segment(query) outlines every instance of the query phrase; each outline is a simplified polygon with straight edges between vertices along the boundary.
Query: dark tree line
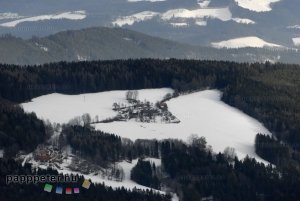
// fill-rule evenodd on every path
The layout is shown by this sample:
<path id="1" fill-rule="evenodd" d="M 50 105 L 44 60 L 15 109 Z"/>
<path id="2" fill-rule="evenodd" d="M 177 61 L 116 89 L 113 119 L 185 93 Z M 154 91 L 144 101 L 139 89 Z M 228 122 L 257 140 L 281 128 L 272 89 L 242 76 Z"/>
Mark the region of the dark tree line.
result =
<path id="1" fill-rule="evenodd" d="M 25 114 L 22 108 L 16 105 L 14 105 L 7 101 L 0 98 L 0 148 L 4 148 L 4 152 L 6 157 L 11 157 L 15 155 L 19 150 L 23 150 L 28 152 L 34 150 L 37 145 L 45 141 L 46 137 L 45 128 L 44 123 L 36 117 L 34 113 L 29 114 Z"/>
<path id="2" fill-rule="evenodd" d="M 62 131 L 61 138 L 65 139 L 67 144 L 70 144 L 71 146 L 79 155 L 91 160 L 101 165 L 106 165 L 113 162 L 117 162 L 122 160 L 126 160 L 130 161 L 133 159 L 140 157 L 152 157 L 159 158 L 159 144 L 157 140 L 137 140 L 134 142 L 128 139 L 122 139 L 118 136 L 100 131 L 94 130 L 92 128 L 80 126 L 73 126 L 65 125 Z"/>
<path id="3" fill-rule="evenodd" d="M 64 62 L 48 64 L 41 66 L 30 66 L 22 67 L 10 65 L 2 65 L 0 69 L 0 79 L 2 83 L 0 86 L 0 96 L 15 102 L 20 102 L 32 99 L 34 97 L 55 92 L 70 94 L 74 94 L 90 92 L 96 92 L 110 90 L 125 90 L 147 88 L 172 87 L 181 91 L 186 90 L 198 89 L 202 87 L 222 87 L 234 77 L 233 71 L 236 68 L 240 69 L 248 65 L 229 62 L 197 61 L 185 60 L 169 60 L 167 61 L 146 59 L 140 60 L 127 60 L 103 61 L 68 63 Z"/>
<path id="4" fill-rule="evenodd" d="M 94 131 L 89 128 L 85 127 L 77 126 L 65 126 L 62 131 L 61 135 L 65 136 L 68 144 L 70 144 L 73 149 L 79 153 L 79 155 L 83 156 L 86 158 L 90 158 L 98 163 L 103 165 L 109 162 L 113 162 L 118 160 L 122 158 L 121 154 L 123 154 L 121 150 L 122 146 L 121 138 L 115 135 L 104 133 L 100 131 Z"/>
<path id="5" fill-rule="evenodd" d="M 208 197 L 213 196 L 214 200 L 231 201 L 231 200 L 242 201 L 248 200 L 255 201 L 273 201 L 296 200 L 299 198 L 300 194 L 298 190 L 300 186 L 299 175 L 291 169 L 283 174 L 275 168 L 270 165 L 266 166 L 248 157 L 241 161 L 235 158 L 233 162 L 228 161 L 225 155 L 220 153 L 216 154 L 212 154 L 203 147 L 186 145 L 177 141 L 164 141 L 162 147 L 162 160 L 163 170 L 170 175 L 170 179 L 166 180 L 167 186 L 171 186 L 177 193 L 183 201 L 200 200 L 204 197 Z"/>
<path id="6" fill-rule="evenodd" d="M 156 173 L 156 168 L 155 163 L 151 164 L 150 161 L 145 161 L 141 159 L 139 159 L 136 166 L 132 169 L 131 174 L 131 179 L 139 184 L 150 187 L 156 189 L 160 189 L 160 182 L 158 177 Z"/>
<path id="7" fill-rule="evenodd" d="M 255 149 L 256 153 L 262 157 L 264 159 L 280 167 L 284 170 L 289 169 L 291 165 L 292 166 L 297 167 L 297 163 L 299 163 L 300 161 L 300 156 L 299 152 L 294 149 L 293 149 L 285 143 L 279 141 L 275 139 L 271 136 L 261 134 L 257 134 L 255 141 Z"/>

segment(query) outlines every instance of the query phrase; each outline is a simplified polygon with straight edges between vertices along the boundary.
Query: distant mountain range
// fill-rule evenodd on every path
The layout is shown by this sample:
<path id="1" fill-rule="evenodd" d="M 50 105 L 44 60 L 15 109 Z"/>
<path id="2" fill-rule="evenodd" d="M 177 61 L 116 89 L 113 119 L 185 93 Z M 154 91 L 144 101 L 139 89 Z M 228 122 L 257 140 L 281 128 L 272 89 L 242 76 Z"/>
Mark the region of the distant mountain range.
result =
<path id="1" fill-rule="evenodd" d="M 60 32 L 56 34 L 45 37 L 35 37 L 26 40 L 9 35 L 5 35 L 0 38 L 0 63 L 19 64 L 24 65 L 31 64 L 40 64 L 52 62 L 63 61 L 103 60 L 138 58 L 154 58 L 167 59 L 171 58 L 188 59 L 223 60 L 242 62 L 263 62 L 268 61 L 273 62 L 300 63 L 300 54 L 297 50 L 280 48 L 281 47 L 259 48 L 219 49 L 208 47 L 193 46 L 172 41 L 165 39 L 154 37 L 141 33 L 119 28 L 111 28 L 99 27 L 97 28 L 90 28 L 78 30 L 72 30 Z"/>
<path id="2" fill-rule="evenodd" d="M 30 38 L 34 35 L 39 36 L 47 36 L 64 30 L 103 26 L 106 27 L 121 27 L 144 33 L 150 35 L 194 45 L 235 48 L 238 47 L 251 47 L 278 46 L 290 48 L 298 48 L 300 44 L 300 11 L 300 0 L 115 0 L 111 1 L 103 0 L 91 0 L 87 1 L 75 0 L 62 0 L 58 1 L 48 0 L 23 0 L 21 1 L 2 1 L 0 4 L 0 34 L 10 33 L 23 38 Z M 255 40 L 248 40 L 250 38 Z"/>

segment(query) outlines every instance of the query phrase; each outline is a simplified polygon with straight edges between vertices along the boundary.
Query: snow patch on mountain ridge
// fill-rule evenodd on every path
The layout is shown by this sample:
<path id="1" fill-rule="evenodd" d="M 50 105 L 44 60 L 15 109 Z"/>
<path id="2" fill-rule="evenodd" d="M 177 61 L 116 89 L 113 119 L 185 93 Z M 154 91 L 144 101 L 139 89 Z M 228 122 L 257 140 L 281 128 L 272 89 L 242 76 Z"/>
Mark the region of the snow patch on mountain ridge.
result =
<path id="1" fill-rule="evenodd" d="M 237 23 L 246 24 L 255 24 L 254 20 L 242 18 L 233 18 L 229 7 L 213 8 L 203 7 L 203 8 L 191 10 L 182 8 L 169 10 L 162 13 L 150 11 L 145 11 L 137 13 L 127 16 L 119 17 L 111 23 L 115 26 L 121 27 L 127 25 L 132 25 L 135 23 L 153 19 L 155 17 L 159 17 L 162 21 L 169 22 L 172 26 L 176 27 L 183 26 L 189 26 L 188 20 L 195 20 L 195 24 L 201 26 L 207 26 L 207 19 L 217 19 L 223 21 L 229 21 L 231 20 Z M 177 22 L 173 21 L 177 20 Z"/>
<path id="2" fill-rule="evenodd" d="M 279 0 L 235 0 L 235 1 L 237 4 L 239 6 L 246 9 L 257 12 L 267 12 L 272 10 L 271 5 L 271 4 L 281 1 Z"/>
<path id="3" fill-rule="evenodd" d="M 82 20 L 86 18 L 86 12 L 82 10 L 80 11 L 71 11 L 62 13 L 54 14 L 44 15 L 29 17 L 24 18 L 0 24 L 0 26 L 7 27 L 15 27 L 20 24 L 26 22 L 34 22 L 48 20 L 58 20 L 62 19 L 75 20 Z"/>
<path id="4" fill-rule="evenodd" d="M 260 48 L 268 47 L 279 48 L 284 48 L 283 46 L 276 44 L 267 42 L 260 38 L 254 36 L 250 36 L 248 37 L 244 37 L 227 40 L 218 42 L 215 42 L 211 43 L 212 47 L 217 48 L 233 48 L 231 49 L 238 48 L 243 48 L 247 47 Z"/>

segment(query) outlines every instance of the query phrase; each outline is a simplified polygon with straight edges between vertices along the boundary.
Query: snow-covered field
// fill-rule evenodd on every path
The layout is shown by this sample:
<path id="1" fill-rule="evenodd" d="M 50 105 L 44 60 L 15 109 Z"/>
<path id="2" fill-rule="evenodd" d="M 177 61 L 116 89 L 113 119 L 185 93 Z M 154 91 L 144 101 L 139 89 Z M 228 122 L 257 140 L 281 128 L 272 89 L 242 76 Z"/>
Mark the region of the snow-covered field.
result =
<path id="1" fill-rule="evenodd" d="M 252 11 L 259 12 L 265 12 L 270 11 L 272 10 L 271 6 L 272 4 L 281 1 L 279 0 L 235 0 L 236 3 L 241 7 Z"/>
<path id="2" fill-rule="evenodd" d="M 259 48 L 270 47 L 279 48 L 283 48 L 283 46 L 276 44 L 267 42 L 262 39 L 259 38 L 254 36 L 250 36 L 248 37 L 244 37 L 227 40 L 218 42 L 211 43 L 212 47 L 217 48 L 241 48 L 250 47 Z"/>
<path id="3" fill-rule="evenodd" d="M 142 123 L 138 123 L 134 121 L 124 122 L 101 123 L 96 125 L 96 129 L 117 134 L 123 137 L 129 138 L 133 140 L 138 139 L 164 139 L 173 138 L 185 140 L 192 134 L 196 134 L 200 136 L 204 136 L 215 152 L 222 152 L 227 146 L 235 148 L 239 158 L 243 158 L 247 155 L 260 159 L 255 153 L 254 146 L 255 135 L 259 133 L 271 134 L 262 124 L 238 110 L 224 103 L 220 100 L 221 92 L 217 90 L 207 90 L 178 97 L 167 102 L 169 109 L 181 122 L 177 124 Z"/>
<path id="4" fill-rule="evenodd" d="M 112 108 L 113 103 L 126 103 L 126 91 L 107 91 L 109 92 L 92 93 L 88 94 L 74 95 L 66 95 L 55 93 L 38 97 L 29 102 L 21 104 L 25 111 L 30 112 L 35 112 L 39 118 L 43 119 L 47 119 L 52 122 L 61 123 L 67 123 L 73 118 L 88 113 L 90 114 L 93 119 L 98 114 L 99 120 L 103 120 L 112 117 L 116 116 L 117 112 L 113 111 Z M 172 93 L 173 89 L 163 88 L 161 89 L 156 89 L 138 90 L 138 99 L 142 101 L 147 100 L 151 102 L 155 103 L 160 100 L 168 93 Z"/>
<path id="5" fill-rule="evenodd" d="M 81 20 L 86 18 L 86 12 L 84 11 L 69 11 L 71 12 L 67 12 L 56 14 L 42 15 L 38 16 L 28 17 L 12 21 L 7 22 L 0 24 L 0 26 L 9 27 L 15 27 L 19 24 L 26 22 L 33 22 L 47 20 L 57 20 L 61 19 L 76 20 Z"/>
<path id="6" fill-rule="evenodd" d="M 125 122 L 100 123 L 95 125 L 97 129 L 107 132 L 113 133 L 133 140 L 138 139 L 161 139 L 176 138 L 186 141 L 191 134 L 196 134 L 200 136 L 204 136 L 215 152 L 221 152 L 227 147 L 231 147 L 235 148 L 238 156 L 242 158 L 248 155 L 259 159 L 254 150 L 254 140 L 257 133 L 263 133 L 268 134 L 270 133 L 262 124 L 238 110 L 226 104 L 220 100 L 221 96 L 221 92 L 217 90 L 206 90 L 186 95 L 182 95 L 167 102 L 170 112 L 176 116 L 181 122 L 177 124 L 149 123 L 145 123 L 137 122 L 133 120 Z M 85 113 L 90 113 L 92 117 L 98 115 L 100 120 L 105 118 L 114 116 L 116 114 L 112 109 L 112 102 L 125 102 L 125 95 L 126 91 L 111 91 L 92 94 L 85 94 L 72 96 L 70 95 L 52 94 L 33 99 L 33 102 L 21 104 L 27 112 L 36 112 L 37 116 L 44 119 L 48 119 L 53 122 L 65 123 L 75 116 L 79 116 Z M 165 94 L 172 92 L 172 89 L 155 89 L 139 90 L 139 100 L 147 99 L 151 102 L 155 102 L 162 99 Z"/>

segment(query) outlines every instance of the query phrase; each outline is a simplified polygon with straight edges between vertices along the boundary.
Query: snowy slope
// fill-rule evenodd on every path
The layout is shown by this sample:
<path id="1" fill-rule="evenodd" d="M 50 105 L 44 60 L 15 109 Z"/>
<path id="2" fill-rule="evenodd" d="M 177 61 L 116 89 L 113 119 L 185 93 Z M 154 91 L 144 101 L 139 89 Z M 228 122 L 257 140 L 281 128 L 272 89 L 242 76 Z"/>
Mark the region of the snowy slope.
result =
<path id="1" fill-rule="evenodd" d="M 262 39 L 259 38 L 254 36 L 248 36 L 250 37 L 245 37 L 232 39 L 218 42 L 215 42 L 211 43 L 212 46 L 216 48 L 238 48 L 251 47 L 260 48 L 269 47 L 282 48 L 283 46 L 276 44 L 267 42 Z"/>
<path id="2" fill-rule="evenodd" d="M 94 183 L 103 183 L 107 186 L 109 186 L 113 188 L 119 188 L 123 187 L 128 190 L 139 189 L 146 190 L 150 190 L 152 189 L 151 188 L 138 184 L 130 179 L 130 176 L 132 168 L 137 165 L 138 159 L 134 159 L 131 163 L 125 161 L 117 163 L 117 165 L 121 167 L 124 171 L 124 178 L 122 182 L 111 180 L 104 179 L 97 175 L 89 175 L 83 174 L 66 169 L 68 168 L 61 169 L 57 169 L 58 172 L 64 174 L 78 174 L 83 176 L 87 179 L 89 179 Z M 176 194 L 173 194 L 172 201 L 179 201 L 179 200 Z M 162 194 L 166 194 L 166 192 L 153 189 L 152 190 L 155 192 Z M 158 159 L 147 158 L 143 160 L 154 161 L 160 160 Z"/>
<path id="3" fill-rule="evenodd" d="M 254 150 L 254 140 L 257 133 L 263 133 L 268 134 L 270 133 L 262 124 L 238 110 L 229 106 L 220 100 L 221 92 L 217 90 L 208 90 L 180 96 L 167 102 L 170 112 L 178 118 L 181 122 L 177 124 L 167 124 L 159 122 L 155 123 L 142 123 L 132 120 L 125 122 L 102 123 L 96 124 L 96 129 L 116 134 L 133 140 L 140 139 L 162 139 L 175 138 L 185 140 L 192 134 L 206 137 L 208 144 L 211 145 L 215 152 L 221 152 L 227 147 L 234 147 L 240 159 L 247 155 L 258 158 Z M 33 102 L 21 104 L 27 112 L 35 111 L 39 118 L 48 119 L 53 122 L 65 123 L 75 116 L 79 116 L 85 113 L 89 113 L 93 117 L 98 115 L 100 120 L 117 115 L 112 109 L 112 103 L 117 102 L 121 103 L 125 101 L 125 95 L 126 91 L 110 91 L 100 93 L 76 95 L 75 96 L 56 94 L 52 94 L 33 99 Z M 155 102 L 162 99 L 164 95 L 173 90 L 164 88 L 162 89 L 153 89 L 139 90 L 139 100 L 147 99 L 151 102 Z"/>
<path id="4" fill-rule="evenodd" d="M 138 139 L 162 139 L 175 138 L 185 140 L 192 134 L 196 134 L 200 136 L 204 136 L 215 152 L 222 152 L 227 147 L 234 147 L 239 158 L 243 158 L 247 155 L 260 159 L 255 153 L 254 146 L 255 135 L 259 133 L 271 134 L 262 124 L 238 110 L 225 104 L 220 100 L 221 94 L 218 90 L 208 90 L 178 97 L 167 102 L 169 109 L 181 122 L 178 124 L 142 123 L 138 123 L 134 121 L 126 122 L 100 123 L 96 125 L 96 129 L 117 134 L 123 137 L 129 138 L 133 140 Z"/>
<path id="5" fill-rule="evenodd" d="M 150 190 L 150 188 L 148 187 L 143 186 L 131 180 L 130 179 L 130 173 L 132 169 L 137 163 L 138 159 L 134 160 L 133 159 L 131 163 L 124 161 L 117 164 L 118 165 L 123 168 L 124 172 L 124 178 L 122 182 L 120 182 L 112 180 L 103 179 L 101 176 L 97 175 L 89 174 L 91 175 L 82 174 L 69 170 L 68 168 L 60 169 L 56 170 L 60 173 L 67 174 L 79 174 L 84 176 L 85 178 L 90 179 L 91 179 L 92 182 L 97 183 L 105 183 L 106 186 L 110 186 L 114 188 L 124 187 L 125 188 L 131 190 L 134 188 L 148 190 L 146 189 Z M 164 193 L 165 192 L 159 191 L 156 192 Z"/>
<path id="6" fill-rule="evenodd" d="M 30 102 L 25 103 L 21 104 L 25 111 L 30 112 L 35 112 L 39 118 L 44 119 L 48 119 L 52 122 L 61 123 L 68 123 L 70 119 L 88 113 L 90 114 L 93 119 L 98 114 L 99 120 L 103 120 L 107 118 L 116 116 L 116 112 L 112 110 L 112 106 L 114 102 L 121 103 L 126 103 L 125 97 L 126 91 L 109 91 L 107 92 L 93 93 L 89 94 L 75 95 L 65 95 L 56 93 L 43 96 L 34 99 Z M 156 89 L 138 90 L 138 99 L 142 101 L 147 100 L 154 103 L 160 100 L 168 93 L 172 93 L 173 90 L 165 88 L 161 89 Z"/>
<path id="7" fill-rule="evenodd" d="M 64 152 L 64 159 L 62 163 L 58 164 L 44 163 L 34 160 L 32 152 L 31 154 L 21 156 L 23 159 L 22 165 L 24 166 L 26 162 L 32 164 L 32 167 L 36 168 L 38 167 L 42 169 L 46 169 L 50 166 L 54 169 L 63 174 L 68 174 L 81 175 L 85 177 L 86 179 L 90 179 L 93 183 L 103 183 L 107 186 L 114 188 L 119 188 L 123 187 L 126 189 L 131 190 L 135 188 L 145 190 L 150 190 L 151 188 L 138 184 L 130 179 L 131 172 L 132 168 L 136 166 L 138 159 L 132 160 L 131 164 L 130 162 L 124 161 L 116 163 L 117 167 L 123 170 L 124 176 L 122 181 L 110 180 L 100 174 L 93 173 L 89 174 L 82 174 L 81 172 L 73 171 L 69 168 L 72 164 L 73 156 L 71 153 L 71 149 Z M 154 163 L 157 167 L 161 165 L 161 160 L 154 158 L 145 158 L 144 160 Z M 153 189 L 151 189 L 159 193 L 164 194 L 166 192 Z"/>

